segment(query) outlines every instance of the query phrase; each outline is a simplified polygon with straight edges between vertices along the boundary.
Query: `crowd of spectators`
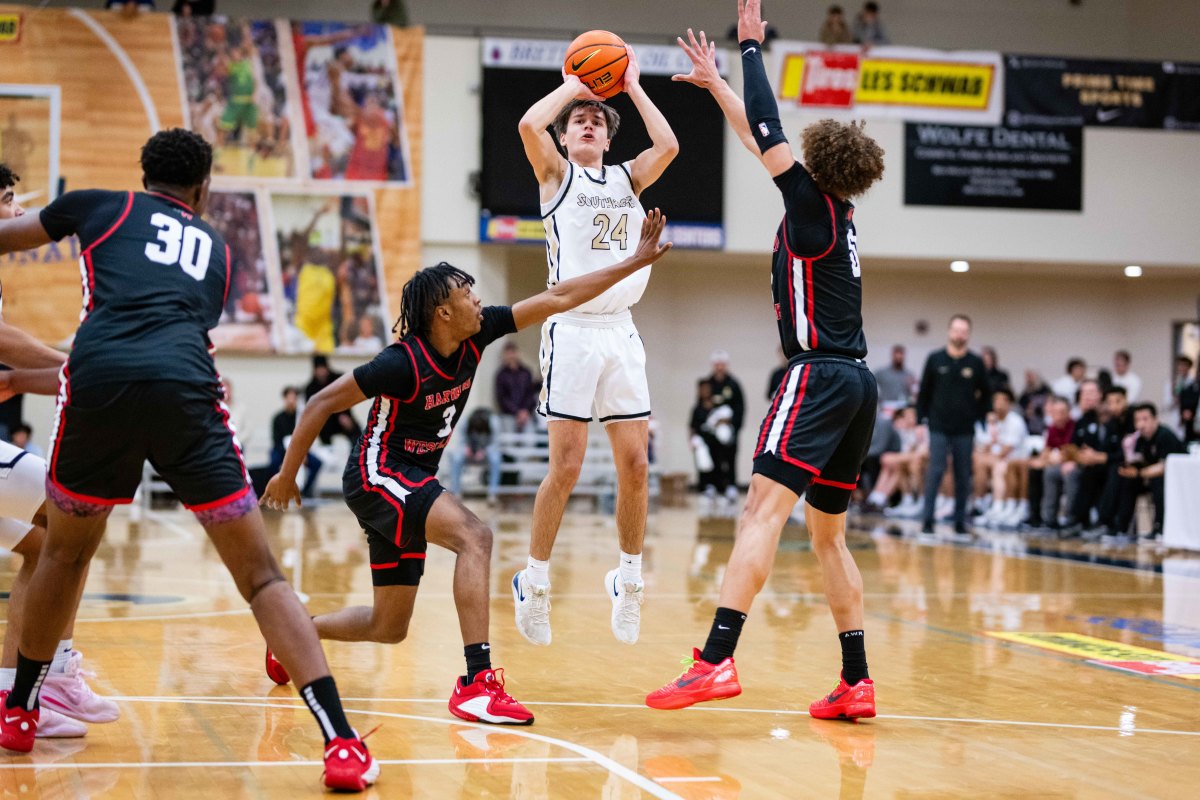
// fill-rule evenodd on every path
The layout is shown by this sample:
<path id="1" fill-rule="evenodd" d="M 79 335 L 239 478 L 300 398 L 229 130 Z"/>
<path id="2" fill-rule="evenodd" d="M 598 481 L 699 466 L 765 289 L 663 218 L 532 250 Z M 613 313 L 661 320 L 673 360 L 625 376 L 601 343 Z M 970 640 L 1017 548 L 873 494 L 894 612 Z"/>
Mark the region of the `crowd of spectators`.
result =
<path id="1" fill-rule="evenodd" d="M 893 347 L 890 363 L 876 372 L 880 396 L 880 413 L 871 449 L 863 469 L 862 511 L 921 520 L 923 532 L 932 533 L 937 522 L 952 522 L 956 536 L 970 537 L 971 526 L 1053 533 L 1061 537 L 1128 539 L 1133 530 L 1136 500 L 1147 494 L 1154 509 L 1150 538 L 1160 535 L 1163 523 L 1165 457 L 1200 439 L 1195 422 L 1200 396 L 1193 359 L 1179 355 L 1175 371 L 1159 406 L 1143 397 L 1144 383 L 1132 369 L 1132 356 L 1126 349 L 1115 352 L 1111 369 L 1090 370 L 1084 358 L 1070 357 L 1063 374 L 1049 384 L 1034 370 L 1025 370 L 1023 390 L 1018 395 L 994 348 L 984 347 L 977 356 L 970 348 L 971 320 L 958 314 L 951 321 L 945 348 L 930 354 L 919 382 L 906 367 L 904 347 Z"/>

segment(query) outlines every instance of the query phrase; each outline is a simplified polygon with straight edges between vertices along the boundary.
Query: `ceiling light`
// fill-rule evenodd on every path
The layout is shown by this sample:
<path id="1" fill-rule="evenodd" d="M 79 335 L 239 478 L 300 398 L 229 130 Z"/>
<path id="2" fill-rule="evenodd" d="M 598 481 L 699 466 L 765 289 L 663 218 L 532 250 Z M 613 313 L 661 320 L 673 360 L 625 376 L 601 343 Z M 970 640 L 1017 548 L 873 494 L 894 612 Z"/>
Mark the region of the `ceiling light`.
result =
<path id="1" fill-rule="evenodd" d="M 951 271 L 957 273 L 965 273 L 969 271 L 970 267 L 969 263 L 964 260 L 956 260 L 951 262 L 950 267 Z"/>
<path id="2" fill-rule="evenodd" d="M 1124 268 L 1124 273 L 1126 277 L 1134 278 L 1143 276 L 1143 270 L 1141 266 L 1133 265 L 1129 265 Z"/>

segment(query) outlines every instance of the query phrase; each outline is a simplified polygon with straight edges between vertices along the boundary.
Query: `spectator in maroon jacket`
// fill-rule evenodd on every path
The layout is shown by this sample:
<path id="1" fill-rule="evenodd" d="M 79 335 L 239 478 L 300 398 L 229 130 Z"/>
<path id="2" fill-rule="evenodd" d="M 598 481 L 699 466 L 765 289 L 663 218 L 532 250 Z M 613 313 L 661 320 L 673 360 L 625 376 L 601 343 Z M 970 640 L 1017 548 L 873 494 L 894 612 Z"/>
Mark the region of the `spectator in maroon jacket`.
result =
<path id="1" fill-rule="evenodd" d="M 508 341 L 503 348 L 503 364 L 497 372 L 495 381 L 495 402 L 501 417 L 501 425 L 504 430 L 523 431 L 528 427 L 537 401 L 537 391 L 531 371 L 521 362 L 517 344 Z"/>

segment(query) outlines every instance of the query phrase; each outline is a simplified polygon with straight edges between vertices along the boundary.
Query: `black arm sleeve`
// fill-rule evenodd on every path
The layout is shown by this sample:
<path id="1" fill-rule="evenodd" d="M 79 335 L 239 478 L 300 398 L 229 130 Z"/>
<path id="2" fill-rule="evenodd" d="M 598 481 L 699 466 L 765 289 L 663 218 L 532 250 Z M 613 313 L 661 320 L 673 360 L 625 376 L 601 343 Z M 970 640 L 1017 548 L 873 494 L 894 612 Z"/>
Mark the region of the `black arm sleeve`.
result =
<path id="1" fill-rule="evenodd" d="M 102 235 L 123 213 L 130 197 L 129 193 L 100 190 L 79 190 L 65 193 L 50 203 L 39 212 L 39 218 L 48 235 L 56 242 L 75 233 L 79 236 L 82 247 L 86 248 Z"/>
<path id="2" fill-rule="evenodd" d="M 417 387 L 413 360 L 407 347 L 399 342 L 384 349 L 371 361 L 356 368 L 353 372 L 354 379 L 363 393 L 370 398 L 384 394 L 405 402 L 413 396 Z"/>
<path id="3" fill-rule="evenodd" d="M 762 44 L 752 39 L 740 43 L 743 71 L 745 109 L 751 132 L 761 152 L 764 153 L 775 145 L 786 142 L 779 116 L 778 107 L 766 73 L 762 57 Z"/>
<path id="4" fill-rule="evenodd" d="M 517 332 L 511 306 L 488 306 L 483 309 L 483 318 L 480 331 L 472 339 L 476 347 L 481 351 L 487 346 L 503 336 Z"/>

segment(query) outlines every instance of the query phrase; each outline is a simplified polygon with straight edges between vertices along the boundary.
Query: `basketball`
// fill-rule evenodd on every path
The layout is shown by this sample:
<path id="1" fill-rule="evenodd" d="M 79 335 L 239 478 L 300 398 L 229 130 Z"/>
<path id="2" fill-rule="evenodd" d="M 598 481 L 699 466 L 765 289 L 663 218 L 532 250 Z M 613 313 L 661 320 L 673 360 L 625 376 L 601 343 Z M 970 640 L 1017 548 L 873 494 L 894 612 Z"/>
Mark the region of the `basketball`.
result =
<path id="1" fill-rule="evenodd" d="M 624 87 L 624 74 L 629 61 L 625 44 L 621 38 L 611 32 L 600 30 L 593 30 L 579 36 L 569 45 L 563 67 L 567 74 L 576 74 L 586 86 L 598 95 L 607 99 L 621 92 Z"/>

